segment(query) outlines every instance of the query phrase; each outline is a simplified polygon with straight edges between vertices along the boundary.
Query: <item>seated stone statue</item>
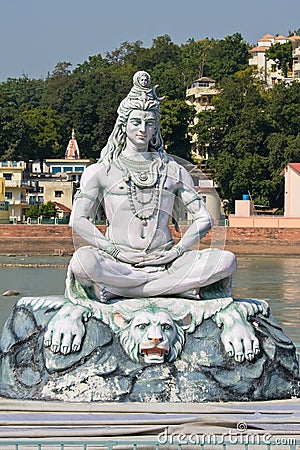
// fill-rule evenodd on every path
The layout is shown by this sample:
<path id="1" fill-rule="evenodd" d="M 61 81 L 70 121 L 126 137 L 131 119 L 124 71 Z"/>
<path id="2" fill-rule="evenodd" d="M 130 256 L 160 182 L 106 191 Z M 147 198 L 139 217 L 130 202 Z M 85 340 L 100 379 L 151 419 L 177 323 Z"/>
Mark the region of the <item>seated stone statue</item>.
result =
<path id="1" fill-rule="evenodd" d="M 146 72 L 137 72 L 134 76 L 134 86 L 118 108 L 118 116 L 113 130 L 98 162 L 88 167 L 83 173 L 80 187 L 75 197 L 70 223 L 76 236 L 80 236 L 81 242 L 70 261 L 67 274 L 65 298 L 68 303 L 50 320 L 45 336 L 45 345 L 55 352 L 67 353 L 79 350 L 84 334 L 84 317 L 99 317 L 99 305 L 107 302 L 111 304 L 119 300 L 148 298 L 179 297 L 196 301 L 231 297 L 231 277 L 236 268 L 236 258 L 231 252 L 213 248 L 203 250 L 193 249 L 212 227 L 212 219 L 200 195 L 196 191 L 190 174 L 170 156 L 165 153 L 160 128 L 160 100 L 156 93 L 156 87 L 150 88 L 150 75 Z M 242 321 L 241 333 L 231 333 L 232 327 L 227 327 L 223 342 L 229 353 L 238 360 L 252 359 L 257 352 L 257 342 L 253 330 L 247 323 L 247 314 Z M 171 219 L 177 220 L 182 207 L 186 209 L 192 218 L 191 225 L 175 245 L 169 227 Z M 105 237 L 93 223 L 100 207 L 105 213 L 108 224 Z M 87 311 L 84 316 L 79 305 Z M 87 245 L 82 247 L 82 238 Z"/>
<path id="2" fill-rule="evenodd" d="M 134 86 L 127 97 L 120 103 L 116 124 L 99 161 L 86 169 L 83 174 L 79 191 L 76 195 L 71 218 L 71 226 L 89 245 L 77 249 L 69 264 L 66 294 L 71 301 L 85 304 L 85 297 L 103 302 L 119 297 L 129 298 L 163 296 L 179 296 L 187 298 L 213 298 L 217 295 L 212 289 L 200 289 L 210 285 L 224 292 L 217 296 L 231 296 L 230 278 L 236 267 L 235 257 L 231 252 L 215 249 L 201 250 L 190 250 L 212 227 L 212 219 L 201 197 L 196 191 L 191 177 L 187 171 L 164 152 L 163 143 L 159 125 L 159 100 L 154 89 L 149 89 L 150 77 L 146 72 L 138 72 L 134 78 Z M 169 228 L 170 219 L 184 206 L 192 217 L 192 224 L 175 246 Z M 109 224 L 104 237 L 92 222 L 101 204 Z"/>

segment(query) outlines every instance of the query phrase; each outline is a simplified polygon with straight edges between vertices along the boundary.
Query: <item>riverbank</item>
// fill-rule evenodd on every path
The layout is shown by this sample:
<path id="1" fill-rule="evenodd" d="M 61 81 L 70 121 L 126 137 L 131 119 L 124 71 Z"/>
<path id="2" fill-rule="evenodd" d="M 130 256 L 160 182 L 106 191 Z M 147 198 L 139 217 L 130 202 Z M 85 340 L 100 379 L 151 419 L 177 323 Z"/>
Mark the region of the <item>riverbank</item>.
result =
<path id="1" fill-rule="evenodd" d="M 300 256 L 300 228 L 258 228 L 250 227 L 246 228 L 238 227 L 216 227 L 202 240 L 201 248 L 213 246 L 226 249 L 242 255 L 248 254 L 255 255 L 283 255 Z M 53 256 L 69 256 L 73 254 L 75 248 L 86 244 L 85 242 L 72 234 L 72 231 L 68 225 L 0 225 L 0 255 L 7 256 L 40 256 L 44 255 Z M 180 232 L 176 232 L 172 226 L 171 229 L 174 240 L 177 242 L 185 231 L 187 227 L 182 225 Z M 105 226 L 99 226 L 100 231 L 105 233 Z"/>

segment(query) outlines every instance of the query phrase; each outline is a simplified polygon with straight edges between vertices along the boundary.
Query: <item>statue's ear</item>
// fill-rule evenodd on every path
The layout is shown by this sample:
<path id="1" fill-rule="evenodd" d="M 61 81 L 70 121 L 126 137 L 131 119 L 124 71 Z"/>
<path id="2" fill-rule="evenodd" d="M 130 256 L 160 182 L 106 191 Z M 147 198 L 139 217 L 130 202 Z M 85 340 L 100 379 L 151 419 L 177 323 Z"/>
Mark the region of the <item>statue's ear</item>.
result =
<path id="1" fill-rule="evenodd" d="M 129 322 L 121 313 L 117 312 L 115 312 L 113 318 L 113 319 L 115 323 L 119 328 L 123 329 L 127 326 Z"/>
<path id="2" fill-rule="evenodd" d="M 189 328 L 192 322 L 192 315 L 193 314 L 189 313 L 187 315 L 180 319 L 176 321 L 177 325 L 181 327 L 181 328 L 185 330 Z"/>

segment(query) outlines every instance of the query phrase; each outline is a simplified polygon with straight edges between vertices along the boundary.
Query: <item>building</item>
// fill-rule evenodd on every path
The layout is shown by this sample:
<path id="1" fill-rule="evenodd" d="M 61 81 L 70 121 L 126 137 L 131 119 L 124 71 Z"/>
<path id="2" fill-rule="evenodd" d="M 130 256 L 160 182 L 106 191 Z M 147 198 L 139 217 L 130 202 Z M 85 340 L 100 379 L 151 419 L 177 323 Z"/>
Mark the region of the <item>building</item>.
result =
<path id="1" fill-rule="evenodd" d="M 281 173 L 281 175 L 285 177 L 285 185 L 284 208 L 284 217 L 296 217 L 300 218 L 300 204 L 299 200 L 300 184 L 300 163 L 289 163 Z"/>
<path id="2" fill-rule="evenodd" d="M 255 75 L 270 87 L 279 81 L 284 81 L 288 83 L 300 79 L 300 37 L 295 34 L 293 36 L 285 37 L 281 35 L 275 36 L 270 34 L 266 34 L 258 41 L 257 46 L 253 47 L 250 51 L 251 58 L 249 60 L 249 65 L 254 68 Z M 266 51 L 273 45 L 278 44 L 276 43 L 283 44 L 290 41 L 292 43 L 293 53 L 293 65 L 292 70 L 288 72 L 288 77 L 285 78 L 275 61 L 266 59 Z"/>
<path id="3" fill-rule="evenodd" d="M 0 186 L 1 194 L 0 201 L 1 202 L 0 209 L 0 218 L 6 220 L 13 217 L 20 222 L 28 206 L 26 199 L 26 183 L 24 183 L 24 174 L 26 167 L 26 163 L 23 161 L 2 161 L 0 164 Z"/>
<path id="4" fill-rule="evenodd" d="M 295 34 L 293 36 L 289 37 L 289 39 L 292 43 L 293 49 L 293 78 L 296 80 L 300 80 L 300 37 Z"/>
<path id="5" fill-rule="evenodd" d="M 292 81 L 293 77 L 293 73 L 291 72 L 288 73 L 288 78 L 285 78 L 282 73 L 275 61 L 266 59 L 266 51 L 272 46 L 276 44 L 283 44 L 289 42 L 290 38 L 287 38 L 281 35 L 275 36 L 267 34 L 258 40 L 257 46 L 253 47 L 250 51 L 251 58 L 249 60 L 249 65 L 253 68 L 255 73 L 258 78 L 265 82 L 267 86 L 271 86 L 280 81 L 284 81 L 288 82 Z"/>
<path id="6" fill-rule="evenodd" d="M 68 144 L 65 154 L 65 158 L 53 159 L 45 159 L 42 164 L 41 168 L 41 161 L 31 161 L 31 165 L 30 165 L 32 176 L 36 174 L 49 174 L 52 176 L 60 176 L 64 178 L 78 183 L 85 168 L 91 163 L 91 159 L 81 159 L 80 154 L 79 147 L 76 139 L 74 130 L 72 130 L 72 136 Z"/>
<path id="7" fill-rule="evenodd" d="M 38 204 L 45 203 L 49 201 L 56 203 L 61 215 L 66 215 L 66 213 L 71 211 L 72 207 L 74 192 L 78 185 L 82 174 L 85 168 L 91 163 L 91 159 L 81 159 L 79 148 L 75 135 L 74 130 L 72 130 L 72 135 L 65 152 L 65 158 L 51 159 L 45 159 L 41 165 L 41 161 L 30 161 L 30 169 L 29 182 L 32 189 L 28 189 L 27 196 L 29 204 Z"/>
<path id="8" fill-rule="evenodd" d="M 73 196 L 85 168 L 91 163 L 91 159 L 81 159 L 78 145 L 73 130 L 71 138 L 66 149 L 65 158 L 59 159 L 45 159 L 41 165 L 41 161 L 30 161 L 28 164 L 23 161 L 4 161 L 0 162 L 0 220 L 7 221 L 20 222 L 25 221 L 26 210 L 33 204 L 42 204 L 51 201 L 55 203 L 57 207 L 59 217 L 66 217 L 70 212 L 72 208 Z"/>
<path id="9" fill-rule="evenodd" d="M 212 100 L 220 91 L 216 86 L 215 80 L 207 77 L 202 77 L 192 83 L 190 88 L 187 89 L 186 94 L 186 103 L 191 106 L 195 107 L 195 116 L 193 122 L 192 127 L 197 124 L 198 121 L 197 114 L 203 111 L 213 110 Z M 191 142 L 191 153 L 195 161 L 196 162 L 208 159 L 207 151 L 203 153 L 203 148 L 199 149 L 197 142 L 197 135 L 190 132 Z"/>

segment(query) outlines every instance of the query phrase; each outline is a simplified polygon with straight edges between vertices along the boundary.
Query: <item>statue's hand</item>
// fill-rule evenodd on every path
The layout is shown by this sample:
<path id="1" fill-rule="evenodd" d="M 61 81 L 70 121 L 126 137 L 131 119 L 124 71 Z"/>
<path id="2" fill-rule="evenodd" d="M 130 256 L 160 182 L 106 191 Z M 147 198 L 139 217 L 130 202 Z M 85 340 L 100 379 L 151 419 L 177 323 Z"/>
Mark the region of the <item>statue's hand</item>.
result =
<path id="1" fill-rule="evenodd" d="M 91 312 L 86 308 L 79 305 L 71 305 L 67 304 L 62 307 L 49 321 L 44 337 L 44 343 L 45 347 L 49 347 L 53 353 L 58 353 L 67 354 L 71 352 L 75 352 L 80 350 L 81 345 L 85 332 L 85 327 L 83 321 L 87 321 L 91 314 Z"/>
<path id="2" fill-rule="evenodd" d="M 134 257 L 129 257 L 121 251 L 120 251 L 116 257 L 117 260 L 121 262 L 126 263 L 133 265 L 137 265 L 143 261 L 144 257 L 143 253 L 134 255 Z"/>
<path id="3" fill-rule="evenodd" d="M 151 266 L 160 265 L 164 265 L 169 263 L 176 259 L 178 257 L 178 253 L 173 247 L 172 249 L 165 251 L 162 256 L 158 255 L 157 255 L 155 259 L 152 254 L 144 256 L 143 261 L 140 262 L 134 265 L 137 267 Z"/>
<path id="4" fill-rule="evenodd" d="M 254 333 L 252 325 L 248 321 L 243 323 L 234 323 L 230 326 L 225 325 L 221 334 L 221 338 L 226 352 L 228 356 L 233 357 L 238 362 L 243 362 L 245 359 L 251 362 L 259 352 L 259 342 Z"/>
<path id="5" fill-rule="evenodd" d="M 227 308 L 219 312 L 215 315 L 214 319 L 218 326 L 222 328 L 221 338 L 227 355 L 233 357 L 238 362 L 243 362 L 245 359 L 251 362 L 260 351 L 259 342 L 255 334 L 252 324 L 248 322 L 247 313 L 241 309 L 239 311 L 239 306 L 238 301 L 230 304 Z"/>

